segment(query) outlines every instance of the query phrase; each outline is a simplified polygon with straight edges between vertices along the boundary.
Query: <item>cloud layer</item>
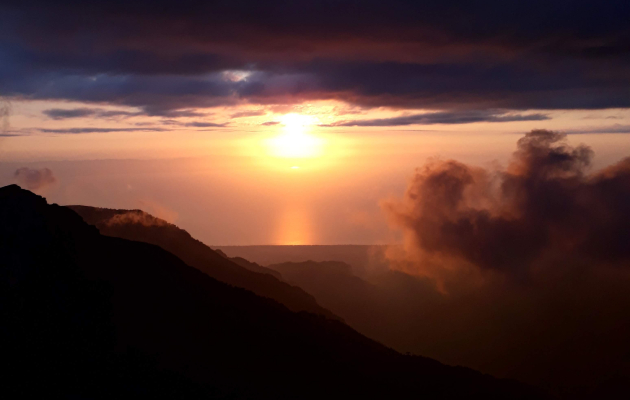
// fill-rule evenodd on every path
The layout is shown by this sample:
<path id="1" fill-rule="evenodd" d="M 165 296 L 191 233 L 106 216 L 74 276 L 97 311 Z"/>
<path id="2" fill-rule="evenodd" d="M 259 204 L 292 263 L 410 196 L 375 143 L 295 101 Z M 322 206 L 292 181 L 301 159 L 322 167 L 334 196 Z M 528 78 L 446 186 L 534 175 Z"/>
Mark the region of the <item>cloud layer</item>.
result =
<path id="1" fill-rule="evenodd" d="M 334 99 L 368 107 L 375 106 L 432 109 L 544 109 L 629 107 L 630 101 L 628 2 L 618 0 L 599 2 L 536 1 L 520 4 L 494 0 L 467 2 L 446 1 L 430 4 L 408 1 L 344 0 L 332 2 L 304 1 L 289 3 L 280 0 L 261 3 L 249 0 L 204 2 L 188 1 L 91 2 L 26 0 L 4 2 L 0 7 L 0 93 L 30 98 L 75 100 L 133 106 L 155 115 L 182 109 L 248 102 L 262 104 L 287 104 L 317 99 Z"/>

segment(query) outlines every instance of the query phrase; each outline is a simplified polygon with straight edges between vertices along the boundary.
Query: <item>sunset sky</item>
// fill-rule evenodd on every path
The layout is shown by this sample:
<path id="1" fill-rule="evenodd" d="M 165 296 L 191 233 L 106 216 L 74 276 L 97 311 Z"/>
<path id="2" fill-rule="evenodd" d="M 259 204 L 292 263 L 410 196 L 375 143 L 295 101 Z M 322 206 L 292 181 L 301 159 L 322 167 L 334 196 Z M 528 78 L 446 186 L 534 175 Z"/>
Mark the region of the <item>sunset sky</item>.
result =
<path id="1" fill-rule="evenodd" d="M 415 169 L 432 159 L 452 159 L 490 169 L 505 168 L 521 136 L 535 128 L 565 132 L 570 145 L 587 144 L 594 152 L 592 171 L 609 166 L 630 154 L 630 34 L 627 2 L 537 1 L 518 3 L 492 0 L 475 2 L 445 1 L 429 5 L 403 1 L 222 1 L 47 2 L 26 0 L 1 2 L 0 12 L 0 186 L 16 182 L 58 204 L 82 204 L 113 208 L 140 208 L 181 227 L 209 245 L 284 244 L 380 244 L 401 242 L 400 232 L 390 225 L 382 204 L 403 196 Z"/>

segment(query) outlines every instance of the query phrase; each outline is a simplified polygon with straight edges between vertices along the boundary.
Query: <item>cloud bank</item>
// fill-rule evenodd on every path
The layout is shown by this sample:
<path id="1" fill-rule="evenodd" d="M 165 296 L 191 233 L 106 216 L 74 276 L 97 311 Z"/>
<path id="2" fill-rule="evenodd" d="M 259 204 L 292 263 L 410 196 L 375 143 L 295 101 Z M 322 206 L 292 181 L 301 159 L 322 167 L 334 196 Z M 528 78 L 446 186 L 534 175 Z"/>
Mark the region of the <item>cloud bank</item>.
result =
<path id="1" fill-rule="evenodd" d="M 405 233 L 405 250 L 394 249 L 389 253 L 392 267 L 416 275 L 433 284 L 433 290 L 424 285 L 408 306 L 410 316 L 401 336 L 413 351 L 451 363 L 466 365 L 500 376 L 513 377 L 547 387 L 566 398 L 592 398 L 596 394 L 630 393 L 630 345 L 627 340 L 630 330 L 628 321 L 630 273 L 630 157 L 600 171 L 589 171 L 594 152 L 586 146 L 570 146 L 562 133 L 535 129 L 520 139 L 512 159 L 506 168 L 486 169 L 467 165 L 454 160 L 434 160 L 417 169 L 403 198 L 382 203 L 393 225 Z"/>

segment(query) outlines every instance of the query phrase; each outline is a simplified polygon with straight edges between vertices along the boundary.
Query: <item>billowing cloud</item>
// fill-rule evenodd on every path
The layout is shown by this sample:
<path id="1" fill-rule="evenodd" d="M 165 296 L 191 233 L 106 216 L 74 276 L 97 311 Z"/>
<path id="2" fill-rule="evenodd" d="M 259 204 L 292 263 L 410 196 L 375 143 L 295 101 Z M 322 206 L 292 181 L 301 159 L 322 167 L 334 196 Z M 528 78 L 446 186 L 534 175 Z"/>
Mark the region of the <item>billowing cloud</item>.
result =
<path id="1" fill-rule="evenodd" d="M 37 190 L 55 183 L 57 180 L 51 170 L 47 168 L 35 169 L 24 167 L 16 170 L 14 174 L 14 180 L 22 187 L 29 190 Z"/>
<path id="2" fill-rule="evenodd" d="M 565 134 L 544 130 L 534 130 L 521 139 L 511 162 L 506 170 L 492 171 L 471 167 L 455 161 L 435 161 L 418 170 L 402 202 L 389 207 L 392 217 L 413 236 L 413 242 L 422 252 L 459 258 L 480 268 L 500 270 L 510 273 L 522 268 L 530 268 L 535 261 L 561 254 L 583 262 L 629 264 L 630 258 L 630 158 L 626 158 L 615 165 L 593 174 L 587 174 L 594 153 L 586 146 L 570 147 L 564 141 Z"/>

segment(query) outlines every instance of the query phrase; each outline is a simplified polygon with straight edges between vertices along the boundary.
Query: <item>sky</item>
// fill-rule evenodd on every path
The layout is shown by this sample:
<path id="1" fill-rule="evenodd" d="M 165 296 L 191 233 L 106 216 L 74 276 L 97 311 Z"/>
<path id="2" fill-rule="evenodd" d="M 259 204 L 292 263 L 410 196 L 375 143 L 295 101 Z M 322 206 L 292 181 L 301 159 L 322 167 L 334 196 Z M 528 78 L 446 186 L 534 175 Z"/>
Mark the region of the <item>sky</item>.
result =
<path id="1" fill-rule="evenodd" d="M 594 173 L 630 156 L 630 33 L 627 1 L 533 1 L 518 4 L 502 1 L 445 1 L 426 4 L 416 1 L 160 1 L 22 1 L 2 1 L 0 12 L 0 185 L 17 183 L 60 204 L 80 204 L 114 208 L 139 208 L 178 225 L 209 245 L 294 244 L 388 244 L 406 240 L 400 221 L 393 222 L 387 205 L 406 200 L 419 168 L 449 159 L 493 171 L 509 169 L 519 140 L 532 130 L 543 129 L 566 133 L 562 140 L 571 146 L 588 145 L 594 154 L 585 170 Z"/>

